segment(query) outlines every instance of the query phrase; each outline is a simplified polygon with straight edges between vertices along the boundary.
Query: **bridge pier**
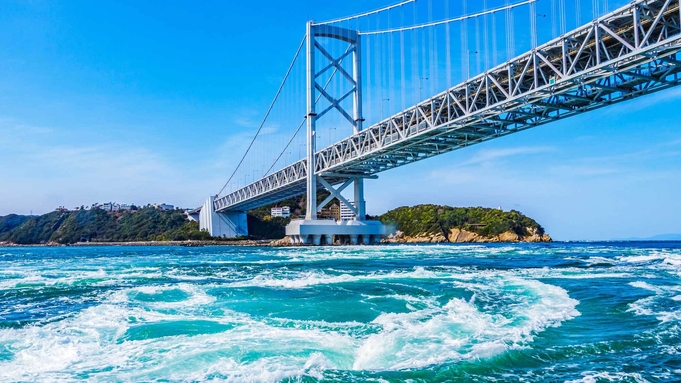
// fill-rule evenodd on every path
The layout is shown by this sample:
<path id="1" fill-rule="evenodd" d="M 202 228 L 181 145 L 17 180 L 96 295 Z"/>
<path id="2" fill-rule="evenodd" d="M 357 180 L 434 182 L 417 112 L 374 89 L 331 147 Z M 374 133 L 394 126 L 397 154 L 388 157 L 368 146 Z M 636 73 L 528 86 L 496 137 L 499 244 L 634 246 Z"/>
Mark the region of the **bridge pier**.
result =
<path id="1" fill-rule="evenodd" d="M 199 225 L 200 229 L 208 232 L 212 237 L 231 238 L 243 237 L 248 236 L 248 229 L 246 212 L 216 212 L 214 201 L 215 197 L 211 196 L 206 201 L 202 207 L 199 216 Z"/>
<path id="2" fill-rule="evenodd" d="M 292 243 L 302 245 L 306 244 L 318 246 L 322 244 L 322 238 L 327 246 L 333 244 L 334 237 L 338 237 L 343 241 L 353 245 L 362 244 L 366 245 L 379 242 L 381 237 L 386 235 L 386 228 L 380 221 L 365 221 L 353 220 L 349 221 L 317 220 L 298 219 L 292 221 L 286 228 L 286 234 Z"/>

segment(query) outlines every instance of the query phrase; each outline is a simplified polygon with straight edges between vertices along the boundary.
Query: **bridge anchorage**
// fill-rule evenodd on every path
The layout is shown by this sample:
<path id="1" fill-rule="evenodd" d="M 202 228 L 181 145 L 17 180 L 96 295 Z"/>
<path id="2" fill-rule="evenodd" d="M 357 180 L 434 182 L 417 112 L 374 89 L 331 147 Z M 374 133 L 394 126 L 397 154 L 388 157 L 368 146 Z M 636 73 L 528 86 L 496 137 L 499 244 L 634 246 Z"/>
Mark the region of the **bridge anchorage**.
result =
<path id="1" fill-rule="evenodd" d="M 301 195 L 307 194 L 306 219 L 292 221 L 285 232 L 294 243 L 318 244 L 330 243 L 334 237 L 342 236 L 352 243 L 370 243 L 378 241 L 386 232 L 382 224 L 365 220 L 364 180 L 376 178 L 378 173 L 472 145 L 673 87 L 681 84 L 681 0 L 637 0 L 538 46 L 534 35 L 530 50 L 441 92 L 367 128 L 363 128 L 361 36 L 371 34 L 324 24 L 307 23 L 306 41 L 306 157 L 222 196 L 211 197 L 198 210 L 200 227 L 214 236 L 233 237 L 247 235 L 246 211 Z M 333 111 L 352 125 L 354 134 L 317 151 L 316 125 L 320 118 Z M 317 212 L 333 198 L 337 198 L 354 212 L 355 220 L 340 222 L 317 219 Z M 335 98 L 318 82 L 320 74 L 330 70 L 336 72 L 349 84 L 348 91 Z M 323 39 L 333 39 L 348 43 L 347 51 L 335 57 L 319 42 Z M 350 184 L 354 186 L 354 205 L 340 195 Z M 332 195 L 317 205 L 317 191 L 325 189 Z M 330 63 L 321 69 L 315 66 L 315 55 L 325 58 Z M 346 70 L 341 63 L 352 57 L 352 71 Z M 533 0 L 513 5 L 531 4 L 531 21 L 535 20 Z M 321 98 L 329 105 L 317 111 Z M 345 107 L 352 96 L 352 111 L 348 112 Z"/>

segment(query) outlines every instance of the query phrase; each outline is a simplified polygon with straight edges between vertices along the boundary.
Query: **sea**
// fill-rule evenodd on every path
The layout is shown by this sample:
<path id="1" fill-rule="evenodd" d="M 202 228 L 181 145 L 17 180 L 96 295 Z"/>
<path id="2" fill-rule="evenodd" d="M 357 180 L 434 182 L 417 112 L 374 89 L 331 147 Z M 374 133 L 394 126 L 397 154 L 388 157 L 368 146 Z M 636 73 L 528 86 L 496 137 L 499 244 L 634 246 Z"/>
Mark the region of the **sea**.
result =
<path id="1" fill-rule="evenodd" d="M 599 243 L 402 245 L 341 247 L 32 247 L 0 248 L 0 382 L 201 382 L 205 381 L 256 382 L 681 382 L 681 242 L 611 242 Z"/>

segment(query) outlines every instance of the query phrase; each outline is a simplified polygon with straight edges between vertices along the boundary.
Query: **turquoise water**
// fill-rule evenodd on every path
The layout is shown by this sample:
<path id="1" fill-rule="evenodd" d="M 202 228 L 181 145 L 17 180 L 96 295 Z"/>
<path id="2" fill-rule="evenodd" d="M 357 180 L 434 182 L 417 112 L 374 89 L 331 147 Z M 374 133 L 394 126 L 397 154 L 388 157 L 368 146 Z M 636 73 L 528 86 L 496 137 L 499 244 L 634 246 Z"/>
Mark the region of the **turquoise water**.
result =
<path id="1" fill-rule="evenodd" d="M 318 381 L 433 382 L 456 381 L 681 381 L 681 243 L 558 243 L 554 244 L 277 248 L 223 247 L 184 248 L 167 247 L 0 248 L 0 381 L 219 381 L 242 382 Z"/>

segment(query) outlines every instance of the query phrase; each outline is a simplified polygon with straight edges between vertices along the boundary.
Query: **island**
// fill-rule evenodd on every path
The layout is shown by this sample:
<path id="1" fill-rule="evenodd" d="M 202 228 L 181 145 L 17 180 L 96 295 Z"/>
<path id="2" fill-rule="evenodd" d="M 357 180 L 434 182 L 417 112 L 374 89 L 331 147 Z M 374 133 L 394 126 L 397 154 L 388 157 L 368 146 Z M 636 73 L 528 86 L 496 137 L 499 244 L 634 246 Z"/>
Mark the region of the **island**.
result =
<path id="1" fill-rule="evenodd" d="M 478 207 L 466 208 L 427 204 L 410 207 L 401 207 L 389 211 L 377 218 L 393 230 L 385 241 L 403 243 L 424 243 L 515 242 L 552 242 L 551 237 L 545 233 L 545 229 L 534 220 L 515 210 L 505 211 L 498 209 Z"/>

